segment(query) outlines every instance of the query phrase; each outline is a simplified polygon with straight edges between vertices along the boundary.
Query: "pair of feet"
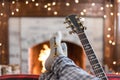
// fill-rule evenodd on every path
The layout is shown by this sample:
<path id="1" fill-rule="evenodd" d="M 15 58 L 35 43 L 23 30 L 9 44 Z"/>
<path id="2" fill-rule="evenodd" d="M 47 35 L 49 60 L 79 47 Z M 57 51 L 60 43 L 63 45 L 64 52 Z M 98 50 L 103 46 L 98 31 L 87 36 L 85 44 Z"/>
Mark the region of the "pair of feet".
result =
<path id="1" fill-rule="evenodd" d="M 53 63 L 55 58 L 61 55 L 67 56 L 67 47 L 66 43 L 61 43 L 62 37 L 62 36 L 61 32 L 57 32 L 57 34 L 56 32 L 50 40 L 50 50 L 51 48 L 50 54 L 47 59 L 45 63 L 45 67 L 47 71 L 50 71 L 51 69 L 52 63 Z"/>

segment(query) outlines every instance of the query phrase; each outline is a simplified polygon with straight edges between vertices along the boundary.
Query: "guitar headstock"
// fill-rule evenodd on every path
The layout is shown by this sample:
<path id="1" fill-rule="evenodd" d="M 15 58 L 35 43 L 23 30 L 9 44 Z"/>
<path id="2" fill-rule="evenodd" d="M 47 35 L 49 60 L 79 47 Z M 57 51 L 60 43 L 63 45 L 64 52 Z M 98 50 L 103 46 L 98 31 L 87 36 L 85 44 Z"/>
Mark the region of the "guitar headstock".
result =
<path id="1" fill-rule="evenodd" d="M 65 28 L 71 28 L 73 30 L 69 32 L 70 34 L 73 33 L 78 33 L 76 34 L 83 33 L 85 31 L 83 30 L 87 28 L 83 26 L 83 22 L 82 18 L 78 17 L 80 16 L 74 15 L 70 15 L 65 18 L 65 22 L 63 23 L 68 23 L 69 26 Z"/>

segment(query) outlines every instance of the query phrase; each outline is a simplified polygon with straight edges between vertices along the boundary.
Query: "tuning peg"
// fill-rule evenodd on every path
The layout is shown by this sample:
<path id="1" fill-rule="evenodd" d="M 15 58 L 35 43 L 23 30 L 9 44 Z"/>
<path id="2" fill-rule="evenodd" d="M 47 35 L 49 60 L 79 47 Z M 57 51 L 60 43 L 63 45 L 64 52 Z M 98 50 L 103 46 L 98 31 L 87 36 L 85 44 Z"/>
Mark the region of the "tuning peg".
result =
<path id="1" fill-rule="evenodd" d="M 70 28 L 71 26 L 70 25 L 65 28 Z"/>
<path id="2" fill-rule="evenodd" d="M 67 20 L 63 23 L 66 24 L 68 21 Z"/>
<path id="3" fill-rule="evenodd" d="M 70 34 L 74 33 L 74 31 L 69 31 L 69 35 Z"/>
<path id="4" fill-rule="evenodd" d="M 84 26 L 85 31 L 86 29 L 88 28 Z"/>
<path id="5" fill-rule="evenodd" d="M 78 15 L 74 17 L 77 19 L 79 19 L 81 17 Z"/>
<path id="6" fill-rule="evenodd" d="M 68 18 L 67 17 L 64 23 L 65 24 L 69 22 L 71 20 Z"/>

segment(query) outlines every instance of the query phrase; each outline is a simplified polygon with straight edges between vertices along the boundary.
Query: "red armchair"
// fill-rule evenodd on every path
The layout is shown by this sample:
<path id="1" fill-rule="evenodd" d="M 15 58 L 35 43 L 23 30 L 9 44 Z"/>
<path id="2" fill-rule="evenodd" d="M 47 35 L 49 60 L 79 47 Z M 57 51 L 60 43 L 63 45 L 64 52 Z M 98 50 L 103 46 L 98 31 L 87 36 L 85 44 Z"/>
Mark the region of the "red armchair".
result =
<path id="1" fill-rule="evenodd" d="M 40 75 L 36 75 L 26 74 L 18 74 L 16 75 L 6 75 L 0 76 L 0 80 L 38 80 L 39 76 Z M 120 80 L 120 75 L 112 74 L 107 74 L 109 80 Z"/>

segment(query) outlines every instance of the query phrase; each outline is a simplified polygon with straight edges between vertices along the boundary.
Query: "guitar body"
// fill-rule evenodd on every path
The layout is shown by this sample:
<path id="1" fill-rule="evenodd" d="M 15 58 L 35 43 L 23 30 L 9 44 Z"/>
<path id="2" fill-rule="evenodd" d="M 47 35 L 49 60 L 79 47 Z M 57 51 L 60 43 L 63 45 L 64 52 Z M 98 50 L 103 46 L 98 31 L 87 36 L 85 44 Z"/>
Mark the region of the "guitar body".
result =
<path id="1" fill-rule="evenodd" d="M 97 58 L 91 45 L 90 44 L 84 31 L 85 27 L 83 26 L 82 22 L 79 17 L 80 16 L 74 15 L 70 15 L 66 17 L 66 22 L 64 22 L 69 24 L 70 25 L 66 28 L 70 28 L 69 27 L 73 30 L 69 32 L 72 33 L 76 33 L 78 36 L 80 40 L 85 51 L 87 57 L 90 63 L 95 75 L 97 76 L 95 77 L 98 77 L 102 80 L 108 80 L 108 78 L 102 67 Z"/>

